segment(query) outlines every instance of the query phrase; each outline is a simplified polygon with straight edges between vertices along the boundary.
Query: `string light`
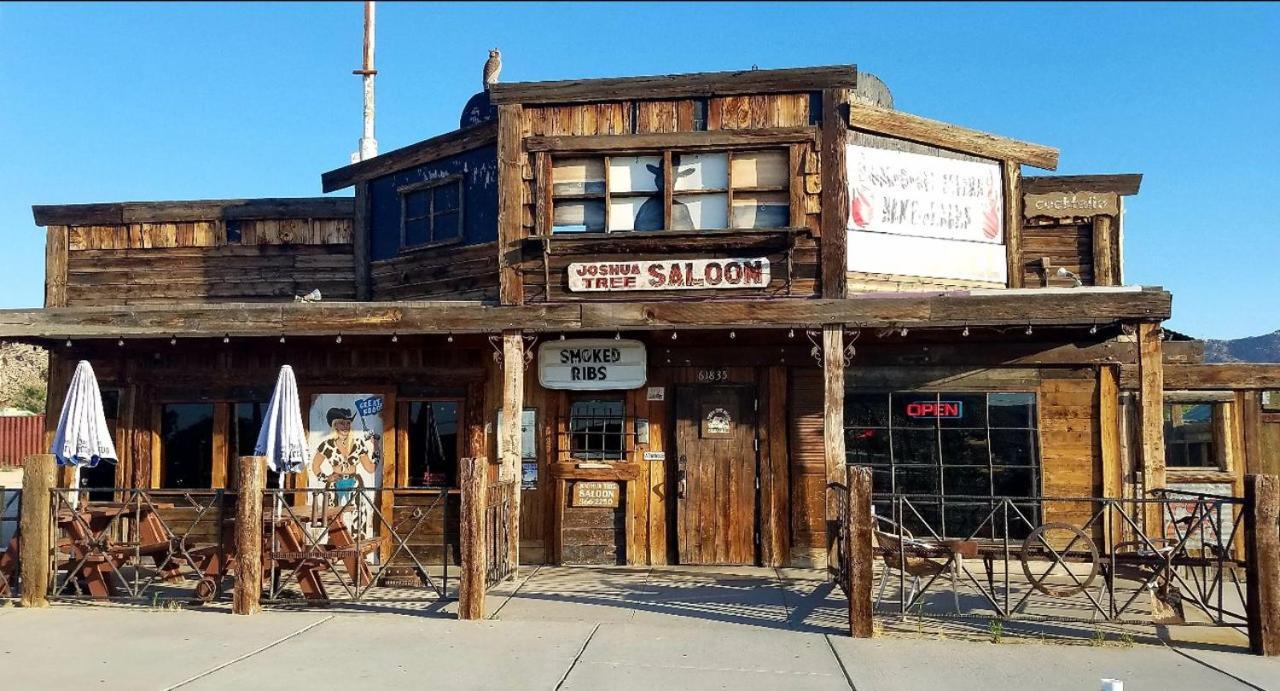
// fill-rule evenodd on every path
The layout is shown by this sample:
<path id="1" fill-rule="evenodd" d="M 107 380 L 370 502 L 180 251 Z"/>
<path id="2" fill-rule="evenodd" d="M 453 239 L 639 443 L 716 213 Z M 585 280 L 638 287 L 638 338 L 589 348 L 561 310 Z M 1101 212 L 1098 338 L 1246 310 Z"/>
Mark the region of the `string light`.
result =
<path id="1" fill-rule="evenodd" d="M 1097 324 L 1093 324 L 1095 325 L 1092 325 L 1089 331 L 1090 334 L 1097 334 L 1098 330 Z"/>
<path id="2" fill-rule="evenodd" d="M 793 328 L 788 331 L 788 338 L 793 339 L 795 336 L 795 332 Z"/>
<path id="3" fill-rule="evenodd" d="M 117 344 L 119 347 L 123 347 L 125 344 L 123 339 L 119 339 L 117 343 Z"/>
<path id="4" fill-rule="evenodd" d="M 172 346 L 175 346 L 177 342 L 176 336 L 171 336 L 171 338 L 168 343 Z"/>
<path id="5" fill-rule="evenodd" d="M 564 333 L 560 333 L 559 336 L 559 340 L 563 341 L 566 340 L 566 337 Z"/>
<path id="6" fill-rule="evenodd" d="M 453 343 L 454 339 L 451 333 L 447 336 L 447 342 L 449 343 Z"/>
<path id="7" fill-rule="evenodd" d="M 392 344 L 393 343 L 397 343 L 398 341 L 398 336 L 397 334 L 393 332 L 391 339 Z"/>
<path id="8" fill-rule="evenodd" d="M 224 344 L 228 344 L 230 341 L 229 334 L 224 334 L 222 341 Z"/>
<path id="9" fill-rule="evenodd" d="M 621 335 L 620 331 L 615 333 L 614 341 L 615 340 L 616 341 L 621 340 Z"/>
<path id="10" fill-rule="evenodd" d="M 1029 336 L 1033 334 L 1033 329 L 1032 325 L 1028 324 L 1025 330 L 1025 334 Z"/>
<path id="11" fill-rule="evenodd" d="M 961 332 L 962 337 L 967 337 L 970 335 L 970 331 L 968 326 L 967 325 L 963 328 L 962 333 Z"/>
<path id="12" fill-rule="evenodd" d="M 729 335 L 730 340 L 736 339 L 736 333 L 735 331 L 731 331 Z"/>
<path id="13" fill-rule="evenodd" d="M 286 339 L 285 335 L 282 334 L 279 338 L 279 343 L 283 344 L 286 343 Z"/>
<path id="14" fill-rule="evenodd" d="M 676 332 L 673 332 L 671 336 L 671 340 L 676 340 L 678 335 Z"/>
<path id="15" fill-rule="evenodd" d="M 72 345 L 72 341 L 71 339 L 67 339 L 65 343 L 65 347 L 70 348 Z"/>
<path id="16" fill-rule="evenodd" d="M 335 339 L 335 343 L 340 344 L 341 344 L 343 339 L 341 334 L 338 334 Z"/>
<path id="17" fill-rule="evenodd" d="M 908 335 L 909 330 L 905 327 L 902 327 L 900 331 L 900 335 L 904 337 Z"/>

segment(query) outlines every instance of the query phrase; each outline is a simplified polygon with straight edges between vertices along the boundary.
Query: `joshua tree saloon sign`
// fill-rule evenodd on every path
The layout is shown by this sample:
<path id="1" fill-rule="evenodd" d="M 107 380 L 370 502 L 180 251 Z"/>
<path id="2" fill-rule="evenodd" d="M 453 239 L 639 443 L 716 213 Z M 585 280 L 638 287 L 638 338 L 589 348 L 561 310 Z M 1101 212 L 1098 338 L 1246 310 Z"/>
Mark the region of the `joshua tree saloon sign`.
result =
<path id="1" fill-rule="evenodd" d="M 749 258 L 656 260 L 571 263 L 567 269 L 569 290 L 575 292 L 597 292 L 765 288 L 770 280 L 770 263 L 768 258 Z"/>

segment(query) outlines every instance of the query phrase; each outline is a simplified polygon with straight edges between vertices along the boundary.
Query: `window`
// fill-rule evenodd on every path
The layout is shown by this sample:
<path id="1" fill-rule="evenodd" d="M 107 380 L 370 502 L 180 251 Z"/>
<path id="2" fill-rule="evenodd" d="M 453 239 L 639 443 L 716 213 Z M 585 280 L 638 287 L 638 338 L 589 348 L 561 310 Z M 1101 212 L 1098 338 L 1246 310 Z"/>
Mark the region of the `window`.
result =
<path id="1" fill-rule="evenodd" d="M 967 538 L 975 532 L 995 504 L 982 498 L 1032 498 L 1039 495 L 1039 468 L 1036 399 L 1033 393 L 850 393 L 845 394 L 846 462 L 872 467 L 874 493 L 907 495 L 919 518 L 907 510 L 904 520 L 911 531 L 928 535 L 927 526 L 942 535 Z M 978 537 L 1000 537 L 1002 519 L 983 525 Z M 1010 537 L 1024 535 L 1031 529 L 1011 512 Z M 1037 505 L 1018 505 L 1028 520 L 1034 524 Z M 888 502 L 877 502 L 877 514 L 891 515 L 892 508 Z"/>
<path id="2" fill-rule="evenodd" d="M 408 482 L 409 486 L 452 487 L 457 486 L 457 473 L 460 450 L 459 422 L 461 405 L 459 401 L 416 401 L 408 403 L 408 426 L 407 430 L 408 454 Z"/>
<path id="3" fill-rule="evenodd" d="M 786 228 L 790 219 L 788 152 L 782 148 L 756 151 L 684 152 L 671 151 L 599 157 L 555 157 L 552 162 L 552 194 L 551 233 L 726 229 L 731 228 Z"/>
<path id="4" fill-rule="evenodd" d="M 117 463 L 102 461 L 92 468 L 83 467 L 79 470 L 80 476 L 79 487 L 84 488 L 115 488 Z M 101 394 L 104 416 L 114 442 L 118 423 L 120 403 L 120 391 L 116 389 L 101 389 Z M 113 492 L 100 492 L 89 492 L 89 499 L 95 501 L 110 501 L 113 497 Z M 116 448 L 118 455 L 122 453 L 122 449 Z"/>
<path id="5" fill-rule="evenodd" d="M 569 430 L 570 436 L 570 455 L 574 460 L 618 461 L 623 459 L 625 449 L 624 434 L 625 421 L 623 401 L 619 400 L 586 400 L 573 403 L 570 410 Z"/>
<path id="6" fill-rule="evenodd" d="M 441 244 L 460 240 L 462 236 L 462 201 L 463 187 L 461 174 L 402 187 L 397 190 L 401 196 L 401 248 L 409 248 Z"/>
<path id="7" fill-rule="evenodd" d="M 1206 402 L 1196 403 L 1171 403 L 1164 406 L 1164 430 L 1166 466 L 1170 468 L 1220 468 L 1215 426 L 1214 404 Z"/>
<path id="8" fill-rule="evenodd" d="M 235 459 L 242 456 L 255 455 L 257 441 L 263 422 L 268 402 L 241 401 L 233 404 L 231 423 L 229 431 L 231 438 L 228 445 L 233 455 L 228 461 L 230 468 L 236 469 Z M 265 488 L 279 488 L 280 476 L 267 463 L 265 473 Z M 233 484 L 236 479 L 234 470 L 229 475 Z"/>
<path id="9" fill-rule="evenodd" d="M 162 405 L 161 442 L 161 473 L 158 486 L 164 489 L 184 489 L 209 488 L 212 483 L 212 442 L 214 403 L 173 403 Z"/>

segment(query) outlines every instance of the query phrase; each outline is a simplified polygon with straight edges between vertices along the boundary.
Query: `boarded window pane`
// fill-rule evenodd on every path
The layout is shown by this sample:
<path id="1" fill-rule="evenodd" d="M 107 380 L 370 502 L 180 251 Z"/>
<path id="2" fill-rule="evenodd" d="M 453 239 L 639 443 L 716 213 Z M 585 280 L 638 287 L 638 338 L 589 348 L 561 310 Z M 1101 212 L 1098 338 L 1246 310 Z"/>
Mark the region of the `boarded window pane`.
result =
<path id="1" fill-rule="evenodd" d="M 662 158 L 658 156 L 620 156 L 609 158 L 609 189 L 611 193 L 644 192 L 658 192 L 662 187 Z"/>
<path id="2" fill-rule="evenodd" d="M 732 174 L 734 188 L 779 188 L 784 189 L 789 186 L 788 163 L 788 154 L 784 151 L 736 152 L 733 157 Z"/>
<path id="3" fill-rule="evenodd" d="M 552 167 L 553 195 L 563 195 L 604 194 L 604 161 L 599 158 L 571 158 L 553 160 Z"/>
<path id="4" fill-rule="evenodd" d="M 647 197 L 612 197 L 610 203 L 608 227 L 610 231 L 643 230 L 663 230 L 663 203 L 661 197 L 653 196 Z"/>
<path id="5" fill-rule="evenodd" d="M 672 156 L 673 171 L 673 190 L 678 191 L 690 191 L 714 189 L 721 190 L 728 188 L 728 164 L 727 153 L 709 153 L 707 154 L 685 154 Z"/>
<path id="6" fill-rule="evenodd" d="M 605 225 L 604 200 L 570 200 L 555 202 L 553 214 L 553 232 L 603 232 Z"/>
<path id="7" fill-rule="evenodd" d="M 728 227 L 727 208 L 728 194 L 715 193 L 677 196 L 673 199 L 672 218 L 672 228 L 678 230 L 724 229 Z"/>
<path id="8" fill-rule="evenodd" d="M 788 226 L 790 219 L 789 196 L 785 193 L 754 193 L 735 195 L 733 199 L 733 228 L 776 228 Z"/>

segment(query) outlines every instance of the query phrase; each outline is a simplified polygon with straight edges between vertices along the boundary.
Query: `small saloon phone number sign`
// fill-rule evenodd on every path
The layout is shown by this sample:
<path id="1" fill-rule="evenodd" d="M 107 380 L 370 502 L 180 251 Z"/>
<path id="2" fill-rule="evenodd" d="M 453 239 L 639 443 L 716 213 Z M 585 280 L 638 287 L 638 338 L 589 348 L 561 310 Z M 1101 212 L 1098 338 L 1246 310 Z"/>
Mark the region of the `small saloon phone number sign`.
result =
<path id="1" fill-rule="evenodd" d="M 625 261 L 571 263 L 567 269 L 569 290 L 573 292 L 597 292 L 766 288 L 770 280 L 770 263 L 768 258 L 749 258 Z"/>

